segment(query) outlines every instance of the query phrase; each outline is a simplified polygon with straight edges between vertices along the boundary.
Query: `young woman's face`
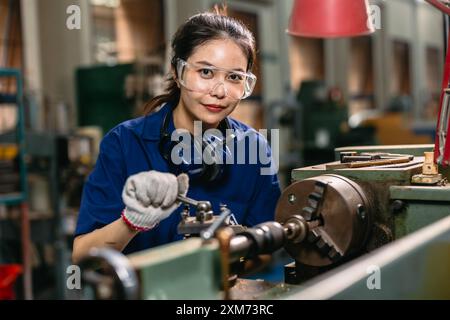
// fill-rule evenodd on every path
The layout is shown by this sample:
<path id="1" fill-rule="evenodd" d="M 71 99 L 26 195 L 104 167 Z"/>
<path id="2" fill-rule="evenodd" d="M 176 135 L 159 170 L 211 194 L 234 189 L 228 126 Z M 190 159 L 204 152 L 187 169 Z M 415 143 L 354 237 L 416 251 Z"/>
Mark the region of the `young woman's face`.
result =
<path id="1" fill-rule="evenodd" d="M 204 92 L 189 90 L 184 86 L 180 85 L 181 94 L 179 104 L 192 119 L 201 121 L 208 126 L 215 126 L 235 109 L 240 100 L 230 96 L 230 88 L 235 75 L 220 71 L 214 75 L 214 84 L 211 89 Z M 207 79 L 212 77 L 207 69 L 202 70 L 201 66 L 217 68 L 220 70 L 231 70 L 235 71 L 246 72 L 248 60 L 241 48 L 234 41 L 221 39 L 222 40 L 211 40 L 196 48 L 193 53 L 187 60 L 188 65 L 196 65 L 188 72 L 196 72 L 199 79 Z"/>

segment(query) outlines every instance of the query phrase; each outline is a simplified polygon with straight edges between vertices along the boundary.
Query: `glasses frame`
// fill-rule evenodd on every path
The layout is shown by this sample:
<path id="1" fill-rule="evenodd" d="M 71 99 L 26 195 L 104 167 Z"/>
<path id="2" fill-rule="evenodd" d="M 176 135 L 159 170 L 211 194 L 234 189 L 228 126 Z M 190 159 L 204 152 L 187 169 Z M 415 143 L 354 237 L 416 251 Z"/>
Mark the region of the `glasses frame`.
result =
<path id="1" fill-rule="evenodd" d="M 244 85 L 244 92 L 242 97 L 235 100 L 241 100 L 249 97 L 252 93 L 256 84 L 257 78 L 253 73 L 249 72 L 244 72 L 231 70 L 213 66 L 204 65 L 200 64 L 190 63 L 180 58 L 177 58 L 177 76 L 180 83 L 182 85 L 189 90 L 196 91 L 189 89 L 181 78 L 182 71 L 186 67 L 202 68 L 230 73 L 236 74 L 246 78 L 249 78 L 253 80 L 249 88 L 247 88 L 247 79 Z M 218 85 L 216 84 L 210 91 L 210 92 Z"/>

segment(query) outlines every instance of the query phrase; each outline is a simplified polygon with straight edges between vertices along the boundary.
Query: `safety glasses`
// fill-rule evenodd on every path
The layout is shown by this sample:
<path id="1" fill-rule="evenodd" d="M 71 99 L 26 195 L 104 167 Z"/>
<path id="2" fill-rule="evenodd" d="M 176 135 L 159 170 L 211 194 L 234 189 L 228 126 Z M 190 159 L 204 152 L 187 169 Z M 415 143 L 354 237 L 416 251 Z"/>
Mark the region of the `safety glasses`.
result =
<path id="1" fill-rule="evenodd" d="M 257 80 L 256 76 L 249 72 L 244 72 L 229 70 L 203 64 L 189 63 L 181 59 L 177 59 L 177 73 L 180 84 L 191 91 L 208 94 L 215 91 L 224 90 L 225 95 L 234 100 L 239 100 L 244 99 L 250 96 L 255 86 Z"/>

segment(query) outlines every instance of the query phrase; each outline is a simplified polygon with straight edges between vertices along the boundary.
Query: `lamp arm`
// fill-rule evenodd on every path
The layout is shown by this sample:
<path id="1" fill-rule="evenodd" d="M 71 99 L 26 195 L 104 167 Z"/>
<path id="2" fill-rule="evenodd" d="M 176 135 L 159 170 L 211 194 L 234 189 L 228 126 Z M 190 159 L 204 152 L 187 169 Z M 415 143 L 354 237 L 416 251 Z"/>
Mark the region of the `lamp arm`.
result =
<path id="1" fill-rule="evenodd" d="M 438 0 L 424 0 L 427 2 L 432 5 L 436 8 L 448 15 L 450 15 L 450 8 L 448 7 L 442 2 Z"/>
<path id="2" fill-rule="evenodd" d="M 444 70 L 444 74 L 442 84 L 442 88 L 439 105 L 440 105 L 437 124 L 436 133 L 434 153 L 434 162 L 445 167 L 450 166 L 450 92 L 449 88 L 450 78 L 450 54 L 449 50 L 450 40 L 450 36 L 448 33 L 449 40 L 445 42 L 446 50 L 446 58 Z M 445 14 L 450 15 L 450 8 L 445 5 L 442 1 L 436 0 L 424 0 L 441 11 Z"/>

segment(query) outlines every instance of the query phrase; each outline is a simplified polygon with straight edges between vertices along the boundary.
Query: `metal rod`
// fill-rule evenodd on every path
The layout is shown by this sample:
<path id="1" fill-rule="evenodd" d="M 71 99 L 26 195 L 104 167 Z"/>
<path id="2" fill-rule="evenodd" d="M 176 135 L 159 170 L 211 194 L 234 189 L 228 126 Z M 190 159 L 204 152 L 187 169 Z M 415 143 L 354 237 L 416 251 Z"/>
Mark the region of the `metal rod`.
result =
<path id="1" fill-rule="evenodd" d="M 443 160 L 446 142 L 447 136 L 448 125 L 449 117 L 449 105 L 450 101 L 449 96 L 449 89 L 445 90 L 444 95 L 441 114 L 441 120 L 439 124 L 438 132 L 439 144 L 439 156 L 437 160 L 438 164 L 442 164 Z"/>
<path id="2" fill-rule="evenodd" d="M 177 198 L 177 200 L 181 201 L 183 203 L 191 205 L 197 207 L 199 203 L 200 202 L 193 199 L 180 195 L 178 195 Z"/>
<path id="3" fill-rule="evenodd" d="M 444 54 L 443 59 L 444 57 L 444 64 L 447 55 L 448 43 L 449 23 L 449 16 L 443 13 L 443 18 L 444 18 L 443 22 L 444 26 Z"/>
<path id="4" fill-rule="evenodd" d="M 204 230 L 201 232 L 201 236 L 203 240 L 208 240 L 212 238 L 218 229 L 224 222 L 227 217 L 231 214 L 230 210 L 224 207 L 221 214 L 213 223 L 208 229 Z"/>
<path id="5" fill-rule="evenodd" d="M 22 256 L 23 275 L 24 279 L 23 281 L 24 291 L 24 296 L 25 300 L 33 300 L 32 285 L 32 267 L 31 263 L 30 234 L 30 226 L 28 204 L 24 202 L 21 205 L 21 234 Z"/>

